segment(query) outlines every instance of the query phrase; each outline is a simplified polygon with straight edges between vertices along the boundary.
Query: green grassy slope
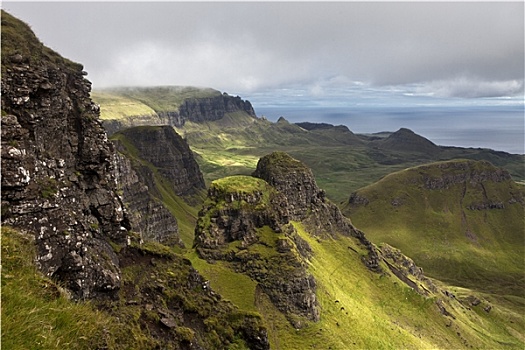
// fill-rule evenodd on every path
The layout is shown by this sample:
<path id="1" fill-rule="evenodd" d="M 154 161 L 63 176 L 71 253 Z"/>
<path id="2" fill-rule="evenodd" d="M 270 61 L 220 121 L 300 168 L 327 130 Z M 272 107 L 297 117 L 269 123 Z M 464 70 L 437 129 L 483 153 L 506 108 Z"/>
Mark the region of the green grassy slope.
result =
<path id="1" fill-rule="evenodd" d="M 357 204 L 349 204 L 344 210 L 356 226 L 363 230 L 374 243 L 385 242 L 398 248 L 411 257 L 431 276 L 455 285 L 478 289 L 489 293 L 523 295 L 525 284 L 525 274 L 523 266 L 525 240 L 523 199 L 525 195 L 525 189 L 511 181 L 486 181 L 479 183 L 469 181 L 452 184 L 446 188 L 428 189 L 424 184 L 425 179 L 437 179 L 469 173 L 483 174 L 495 172 L 496 168 L 485 162 L 456 161 L 457 164 L 466 164 L 469 169 L 441 169 L 442 163 L 408 169 L 387 176 L 380 181 L 356 192 L 360 199 Z M 471 209 L 484 203 L 500 203 L 504 205 L 504 209 Z M 368 204 L 362 203 L 365 198 Z"/>
<path id="2" fill-rule="evenodd" d="M 103 120 L 119 120 L 133 116 L 151 116 L 152 118 L 156 117 L 156 113 L 152 108 L 138 100 L 133 99 L 120 95 L 109 92 L 95 91 L 91 95 L 92 99 L 101 106 L 100 118 Z"/>
<path id="3" fill-rule="evenodd" d="M 92 304 L 82 302 L 76 303 L 69 300 L 67 296 L 56 283 L 43 276 L 37 271 L 33 261 L 35 252 L 33 235 L 25 234 L 4 226 L 2 230 L 2 348 L 15 350 L 38 349 L 92 349 L 112 342 L 108 334 L 117 339 L 120 332 L 118 323 L 103 312 L 97 311 Z"/>
<path id="4" fill-rule="evenodd" d="M 301 223 L 294 222 L 299 235 L 312 247 L 312 257 L 308 262 L 308 270 L 315 277 L 317 284 L 317 298 L 322 310 L 320 322 L 311 322 L 305 327 L 296 330 L 286 318 L 257 287 L 257 283 L 245 275 L 231 268 L 228 262 L 220 261 L 211 264 L 199 258 L 195 252 L 188 252 L 187 256 L 195 267 L 210 281 L 210 285 L 225 298 L 244 310 L 259 313 L 268 328 L 272 349 L 420 349 L 499 348 L 503 346 L 513 349 L 524 347 L 524 305 L 495 296 L 481 294 L 473 290 L 452 287 L 435 281 L 438 286 L 455 294 L 455 298 L 447 297 L 440 291 L 424 296 L 418 294 L 390 273 L 382 274 L 370 272 L 361 261 L 362 255 L 367 254 L 354 238 L 341 236 L 336 239 L 323 239 L 315 238 L 307 232 Z M 263 247 L 258 244 L 245 248 L 247 250 L 266 251 L 272 247 L 272 241 L 282 235 L 267 229 Z M 460 300 L 474 296 L 482 300 L 481 304 L 474 307 Z M 443 315 L 436 303 L 440 300 L 453 317 Z M 233 179 L 241 183 L 247 177 L 234 177 L 221 180 L 231 184 Z M 490 312 L 483 311 L 490 301 L 492 308 Z M 388 267 L 382 262 L 383 271 L 388 271 Z M 250 187 L 248 183 L 238 188 Z"/>

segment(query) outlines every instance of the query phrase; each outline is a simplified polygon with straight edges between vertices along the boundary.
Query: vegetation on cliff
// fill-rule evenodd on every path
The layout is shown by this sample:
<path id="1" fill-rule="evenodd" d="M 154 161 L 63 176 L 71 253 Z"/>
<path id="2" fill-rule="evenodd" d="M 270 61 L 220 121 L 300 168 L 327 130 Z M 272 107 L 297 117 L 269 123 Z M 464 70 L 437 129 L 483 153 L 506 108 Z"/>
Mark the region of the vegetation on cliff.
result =
<path id="1" fill-rule="evenodd" d="M 90 304 L 72 302 L 59 284 L 43 275 L 37 271 L 33 262 L 35 257 L 34 237 L 5 226 L 2 226 L 2 331 L 2 348 L 15 350 L 36 349 L 91 349 L 103 346 L 108 339 L 108 333 L 112 332 L 116 338 L 117 331 L 115 324 L 111 322 L 103 312 L 98 311 Z"/>
<path id="2" fill-rule="evenodd" d="M 2 75 L 4 75 L 9 66 L 13 63 L 22 63 L 30 65 L 39 65 L 43 60 L 46 64 L 57 65 L 74 70 L 82 70 L 82 65 L 66 59 L 51 49 L 45 46 L 41 43 L 27 24 L 17 19 L 8 13 L 2 10 L 1 13 L 1 23 L 2 29 L 1 44 L 2 52 L 1 59 Z"/>
<path id="3" fill-rule="evenodd" d="M 520 336 L 524 323 L 515 299 L 480 293 L 475 290 L 450 286 L 424 276 L 423 271 L 397 250 L 386 245 L 376 248 L 382 273 L 372 272 L 367 264 L 362 263 L 369 252 L 367 246 L 351 235 L 319 236 L 302 223 L 288 221 L 288 229 L 277 232 L 268 226 L 250 229 L 257 222 L 263 225 L 264 211 L 254 209 L 260 201 L 247 199 L 261 189 L 269 193 L 276 193 L 262 182 L 243 176 L 222 179 L 212 183 L 208 200 L 200 214 L 196 235 L 197 255 L 189 254 L 191 261 L 221 294 L 243 309 L 260 313 L 269 330 L 270 345 L 276 349 L 299 349 L 313 347 L 329 347 L 333 349 L 368 348 L 485 348 L 498 347 L 504 343 L 511 348 L 523 346 Z M 279 247 L 288 247 L 307 264 L 309 273 L 316 286 L 316 302 L 320 313 L 318 322 L 303 322 L 294 316 L 291 306 L 283 313 L 282 305 L 262 287 L 274 269 L 283 269 L 273 258 L 279 255 Z M 267 177 L 286 178 L 290 174 L 297 175 L 295 184 L 302 192 L 306 187 L 300 174 L 306 167 L 282 153 L 274 153 L 263 164 L 270 165 Z M 286 187 L 283 193 L 286 200 L 276 207 L 269 203 L 265 208 L 275 211 L 284 208 L 290 209 L 299 203 L 286 192 Z M 287 164 L 293 164 L 286 172 L 286 167 L 270 166 Z M 243 199 L 247 205 L 236 205 Z M 284 276 L 294 276 L 289 270 Z M 214 187 L 220 187 L 222 191 L 214 191 Z M 286 300 L 282 291 L 279 298 Z M 335 217 L 329 214 L 333 225 Z M 286 265 L 295 266 L 289 260 Z M 312 206 L 312 211 L 320 209 Z"/>
<path id="4" fill-rule="evenodd" d="M 241 311 L 229 302 L 223 301 L 191 266 L 189 262 L 167 247 L 152 243 L 124 248 L 119 254 L 123 275 L 123 285 L 116 300 L 97 300 L 89 302 L 75 302 L 70 300 L 66 290 L 54 281 L 41 275 L 34 267 L 33 237 L 8 227 L 2 227 L 2 346 L 14 350 L 37 349 L 151 349 L 155 348 L 170 349 L 204 348 L 209 349 L 267 349 L 267 335 L 260 316 L 252 312 Z"/>

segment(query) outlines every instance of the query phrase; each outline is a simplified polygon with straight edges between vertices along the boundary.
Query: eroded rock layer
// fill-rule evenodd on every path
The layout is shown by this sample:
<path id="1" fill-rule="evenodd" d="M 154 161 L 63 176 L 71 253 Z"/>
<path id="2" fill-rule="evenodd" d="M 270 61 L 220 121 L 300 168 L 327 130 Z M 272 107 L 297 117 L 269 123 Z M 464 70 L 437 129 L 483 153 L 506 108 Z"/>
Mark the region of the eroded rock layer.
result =
<path id="1" fill-rule="evenodd" d="M 303 222 L 308 228 L 309 232 L 320 237 L 327 236 L 335 237 L 339 234 L 356 237 L 369 251 L 368 257 L 364 259 L 365 264 L 372 270 L 379 271 L 379 259 L 376 249 L 360 230 L 356 229 L 348 219 L 344 217 L 338 207 L 325 197 L 325 192 L 318 187 L 311 170 L 302 163 L 283 152 L 274 152 L 258 160 L 257 167 L 253 175 L 266 181 L 275 188 L 287 198 L 287 206 L 291 219 Z"/>
<path id="2" fill-rule="evenodd" d="M 307 271 L 307 260 L 311 252 L 309 245 L 298 235 L 293 225 L 289 224 L 289 219 L 287 199 L 261 179 L 245 176 L 235 176 L 218 180 L 212 183 L 208 192 L 208 198 L 200 213 L 195 233 L 195 245 L 200 256 L 209 261 L 224 260 L 235 270 L 246 274 L 259 283 L 258 287 L 269 296 L 274 305 L 288 317 L 295 327 L 300 328 L 305 324 L 304 320 L 318 321 L 320 312 L 315 293 L 316 289 L 315 279 Z"/>
<path id="3" fill-rule="evenodd" d="M 37 265 L 46 275 L 58 278 L 78 299 L 111 293 L 120 287 L 120 272 L 117 258 L 109 242 L 121 243 L 125 241 L 129 225 L 121 202 L 115 192 L 115 179 L 112 147 L 98 118 L 98 108 L 89 97 L 91 85 L 84 77 L 81 65 L 68 61 L 42 45 L 26 25 L 3 12 L 2 19 L 2 224 L 10 225 L 36 233 Z"/>

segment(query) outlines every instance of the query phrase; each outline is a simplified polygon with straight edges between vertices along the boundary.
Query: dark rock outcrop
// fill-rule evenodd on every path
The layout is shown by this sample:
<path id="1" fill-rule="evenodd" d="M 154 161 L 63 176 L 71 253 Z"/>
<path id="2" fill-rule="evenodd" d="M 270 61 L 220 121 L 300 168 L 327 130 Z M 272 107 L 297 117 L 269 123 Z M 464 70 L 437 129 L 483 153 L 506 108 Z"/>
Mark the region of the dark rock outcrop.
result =
<path id="1" fill-rule="evenodd" d="M 133 231 L 139 234 L 141 239 L 145 241 L 155 241 L 167 245 L 183 245 L 178 233 L 178 224 L 176 218 L 165 208 L 160 199 L 155 197 L 155 187 L 151 191 L 146 183 L 151 183 L 154 176 L 147 167 L 134 167 L 128 158 L 120 154 L 116 154 L 117 160 L 117 168 L 119 192 L 126 208 Z"/>
<path id="2" fill-rule="evenodd" d="M 312 171 L 302 163 L 283 152 L 275 152 L 260 159 L 253 175 L 266 181 L 286 197 L 291 220 L 301 221 L 306 225 L 311 233 L 322 237 L 327 235 L 335 237 L 339 234 L 356 237 L 370 251 L 364 262 L 372 270 L 380 271 L 378 255 L 374 247 L 364 234 L 353 226 L 348 219 L 344 217 L 336 205 L 326 199 L 324 191 L 317 186 Z"/>
<path id="3" fill-rule="evenodd" d="M 79 299 L 110 294 L 120 288 L 120 272 L 118 260 L 109 242 L 125 243 L 129 225 L 120 200 L 115 191 L 115 169 L 112 147 L 98 118 L 98 108 L 89 97 L 91 85 L 84 77 L 81 65 L 70 62 L 42 45 L 30 30 L 28 26 L 6 13 L 2 12 L 2 183 L 2 224 L 36 233 L 37 265 L 43 273 L 59 280 Z"/>
<path id="4" fill-rule="evenodd" d="M 122 146 L 130 145 L 130 149 L 126 150 L 128 156 L 133 157 L 139 162 L 138 166 L 141 168 L 147 168 L 153 172 L 158 172 L 162 177 L 168 181 L 175 194 L 181 196 L 187 196 L 192 195 L 205 188 L 203 176 L 195 159 L 187 143 L 170 126 L 146 126 L 127 129 L 122 131 L 113 138 L 117 140 L 124 138 L 126 144 Z M 155 189 L 154 176 L 144 176 L 143 178 L 151 191 Z"/>
<path id="5" fill-rule="evenodd" d="M 498 183 L 512 180 L 511 176 L 507 170 L 495 167 L 487 161 L 449 161 L 426 166 L 420 166 L 423 181 L 426 189 L 437 190 L 447 189 L 453 185 L 470 183 L 469 184 L 474 186 L 486 182 L 493 182 Z M 437 168 L 437 172 L 432 173 L 432 168 Z"/>
<path id="6" fill-rule="evenodd" d="M 175 126 L 179 127 L 183 126 L 186 121 L 198 122 L 215 121 L 223 118 L 226 113 L 231 113 L 241 111 L 245 112 L 252 117 L 256 117 L 255 112 L 250 102 L 246 100 L 242 100 L 239 96 L 234 97 L 227 94 L 226 92 L 221 95 L 216 97 L 186 99 L 179 108 L 178 115 L 173 114 L 171 121 Z M 158 114 L 162 116 L 163 112 Z"/>
<path id="7" fill-rule="evenodd" d="M 287 199 L 261 179 L 243 176 L 220 179 L 212 183 L 208 192 L 208 198 L 200 213 L 195 233 L 195 245 L 200 256 L 210 261 L 221 260 L 226 261 L 236 270 L 246 274 L 258 282 L 258 288 L 268 295 L 277 308 L 285 314 L 295 327 L 300 328 L 304 325 L 302 318 L 318 322 L 320 312 L 315 293 L 316 283 L 313 277 L 308 273 L 306 260 L 311 254 L 310 246 L 297 234 L 295 229 L 289 222 Z M 227 184 L 234 181 L 243 185 L 230 186 Z"/>
<path id="8" fill-rule="evenodd" d="M 431 292 L 434 293 L 438 292 L 438 289 L 431 280 L 424 275 L 422 268 L 417 266 L 412 259 L 404 255 L 397 249 L 385 243 L 381 245 L 380 251 L 382 259 L 396 276 L 406 284 L 422 295 L 427 295 Z"/>

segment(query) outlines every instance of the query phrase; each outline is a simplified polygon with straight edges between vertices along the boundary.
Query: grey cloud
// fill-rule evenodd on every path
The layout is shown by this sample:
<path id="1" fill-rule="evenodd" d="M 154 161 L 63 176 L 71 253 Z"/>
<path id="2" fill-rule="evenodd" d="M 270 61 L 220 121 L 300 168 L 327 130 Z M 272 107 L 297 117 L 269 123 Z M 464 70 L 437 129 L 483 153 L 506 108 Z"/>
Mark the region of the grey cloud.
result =
<path id="1" fill-rule="evenodd" d="M 42 41 L 68 57 L 84 63 L 95 86 L 120 85 L 148 85 L 169 84 L 211 86 L 222 90 L 243 92 L 298 83 L 311 84 L 315 92 L 315 81 L 341 75 L 351 81 L 358 80 L 381 86 L 429 82 L 427 87 L 436 89 L 436 93 L 473 97 L 486 95 L 480 90 L 496 93 L 523 92 L 524 60 L 524 7 L 522 2 L 506 3 L 379 3 L 375 2 L 267 3 L 131 2 L 19 3 L 4 1 L 3 7 L 31 25 Z M 481 84 L 477 94 L 463 93 L 461 86 L 472 86 Z M 444 81 L 452 82 L 446 92 Z M 518 88 L 509 82 L 517 82 Z"/>
<path id="2" fill-rule="evenodd" d="M 463 77 L 450 80 L 435 81 L 428 83 L 424 87 L 419 89 L 419 92 L 428 93 L 436 96 L 443 97 L 479 98 L 488 97 L 514 96 L 519 94 L 523 95 L 524 91 L 524 85 L 523 80 L 489 81 L 480 81 L 476 79 L 470 79 Z"/>

